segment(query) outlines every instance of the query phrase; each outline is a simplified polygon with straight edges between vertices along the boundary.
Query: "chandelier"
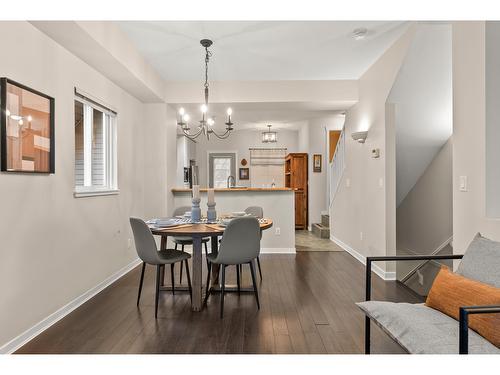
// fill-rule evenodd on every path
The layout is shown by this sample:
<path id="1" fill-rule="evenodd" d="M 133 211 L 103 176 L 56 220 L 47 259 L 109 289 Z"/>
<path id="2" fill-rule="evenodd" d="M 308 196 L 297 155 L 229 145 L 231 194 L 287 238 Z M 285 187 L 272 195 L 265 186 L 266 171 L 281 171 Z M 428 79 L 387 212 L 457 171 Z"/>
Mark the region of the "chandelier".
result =
<path id="1" fill-rule="evenodd" d="M 276 143 L 277 141 L 277 132 L 271 130 L 272 125 L 267 125 L 268 127 L 268 131 L 262 132 L 262 142 L 265 143 Z"/>
<path id="2" fill-rule="evenodd" d="M 200 123 L 192 133 L 189 123 L 190 117 L 186 112 L 184 108 L 179 108 L 179 117 L 177 123 L 186 137 L 193 140 L 202 134 L 206 136 L 209 141 L 212 134 L 220 139 L 224 139 L 228 137 L 233 129 L 233 124 L 231 120 L 232 111 L 231 107 L 227 109 L 227 114 L 226 131 L 223 133 L 217 133 L 213 128 L 215 124 L 215 116 L 208 116 L 209 85 L 208 80 L 208 64 L 212 53 L 208 48 L 214 43 L 208 39 L 204 39 L 199 42 L 205 49 L 205 75 L 204 92 L 205 102 L 201 106 L 202 119 L 198 122 Z"/>

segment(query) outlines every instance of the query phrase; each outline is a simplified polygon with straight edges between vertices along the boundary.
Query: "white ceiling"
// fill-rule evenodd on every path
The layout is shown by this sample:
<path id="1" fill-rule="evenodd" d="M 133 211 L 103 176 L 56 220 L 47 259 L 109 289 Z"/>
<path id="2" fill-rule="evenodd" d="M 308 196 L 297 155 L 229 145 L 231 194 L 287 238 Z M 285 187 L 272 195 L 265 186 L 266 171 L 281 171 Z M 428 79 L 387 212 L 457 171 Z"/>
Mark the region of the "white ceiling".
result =
<path id="1" fill-rule="evenodd" d="M 275 103 L 264 102 L 258 103 L 238 103 L 224 104 L 216 103 L 210 105 L 209 110 L 210 117 L 215 117 L 216 124 L 215 129 L 220 130 L 224 129 L 227 116 L 226 111 L 229 106 L 233 111 L 232 119 L 235 130 L 253 129 L 260 130 L 267 129 L 267 125 L 271 124 L 274 129 L 280 129 L 297 130 L 302 126 L 301 121 L 340 114 L 341 110 L 332 110 L 332 104 L 328 102 L 297 102 Z M 191 118 L 190 124 L 197 125 L 201 117 L 200 104 L 175 104 L 176 109 L 183 107 Z"/>
<path id="2" fill-rule="evenodd" d="M 433 24 L 425 23 L 418 25 L 417 31 L 387 101 L 396 104 L 396 157 L 397 179 L 397 204 L 399 205 L 427 168 L 438 152 L 452 134 L 452 61 L 451 38 L 451 24 Z"/>
<path id="3" fill-rule="evenodd" d="M 204 51 L 199 42 L 203 37 L 214 40 L 213 53 L 209 68 L 210 79 L 223 81 L 234 80 L 327 80 L 358 79 L 395 40 L 400 36 L 407 26 L 405 22 L 364 21 L 155 21 L 122 21 L 117 24 L 128 36 L 139 51 L 161 75 L 166 81 L 201 81 L 204 77 Z M 351 36 L 353 30 L 362 26 L 369 30 L 367 38 L 357 41 Z"/>

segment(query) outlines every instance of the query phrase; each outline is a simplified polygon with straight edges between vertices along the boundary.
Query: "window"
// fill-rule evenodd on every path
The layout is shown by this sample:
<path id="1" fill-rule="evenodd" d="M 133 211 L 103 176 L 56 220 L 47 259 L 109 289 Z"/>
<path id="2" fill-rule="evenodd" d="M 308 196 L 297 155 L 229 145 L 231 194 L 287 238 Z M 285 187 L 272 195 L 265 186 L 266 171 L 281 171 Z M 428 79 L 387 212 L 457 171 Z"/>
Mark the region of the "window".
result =
<path id="1" fill-rule="evenodd" d="M 209 153 L 209 187 L 218 188 L 226 188 L 229 175 L 235 178 L 232 183 L 235 184 L 236 180 L 235 161 L 236 157 L 235 153 Z"/>
<path id="2" fill-rule="evenodd" d="M 100 105 L 94 101 L 76 92 L 75 103 L 75 197 L 112 194 L 118 193 L 117 180 L 116 131 L 116 113 Z"/>

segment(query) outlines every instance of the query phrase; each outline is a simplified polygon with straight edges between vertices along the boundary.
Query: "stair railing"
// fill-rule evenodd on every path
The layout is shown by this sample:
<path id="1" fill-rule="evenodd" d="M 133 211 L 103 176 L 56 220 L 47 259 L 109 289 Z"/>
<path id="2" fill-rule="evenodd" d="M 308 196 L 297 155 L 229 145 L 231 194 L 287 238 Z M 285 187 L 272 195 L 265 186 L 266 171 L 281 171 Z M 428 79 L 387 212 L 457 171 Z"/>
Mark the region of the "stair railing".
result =
<path id="1" fill-rule="evenodd" d="M 405 283 L 407 281 L 416 273 L 428 263 L 432 261 L 435 262 L 432 260 L 425 260 L 418 265 L 416 266 L 403 277 L 400 281 L 401 283 Z M 437 255 L 448 245 L 452 243 L 453 237 L 452 235 L 450 238 L 449 238 L 437 248 L 430 254 L 424 254 L 427 255 Z"/>
<path id="2" fill-rule="evenodd" d="M 345 167 L 345 132 L 343 128 L 336 146 L 332 161 L 330 164 L 330 197 L 329 208 L 332 205 L 339 187 Z"/>

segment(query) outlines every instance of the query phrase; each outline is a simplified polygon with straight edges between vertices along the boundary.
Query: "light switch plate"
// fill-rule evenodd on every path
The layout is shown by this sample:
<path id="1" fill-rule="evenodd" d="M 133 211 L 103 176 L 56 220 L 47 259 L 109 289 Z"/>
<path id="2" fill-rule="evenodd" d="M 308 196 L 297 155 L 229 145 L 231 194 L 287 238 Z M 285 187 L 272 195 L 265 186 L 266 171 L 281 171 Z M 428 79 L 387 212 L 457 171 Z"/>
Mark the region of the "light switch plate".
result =
<path id="1" fill-rule="evenodd" d="M 460 176 L 459 179 L 459 190 L 463 192 L 467 192 L 468 187 L 467 186 L 467 176 Z"/>

